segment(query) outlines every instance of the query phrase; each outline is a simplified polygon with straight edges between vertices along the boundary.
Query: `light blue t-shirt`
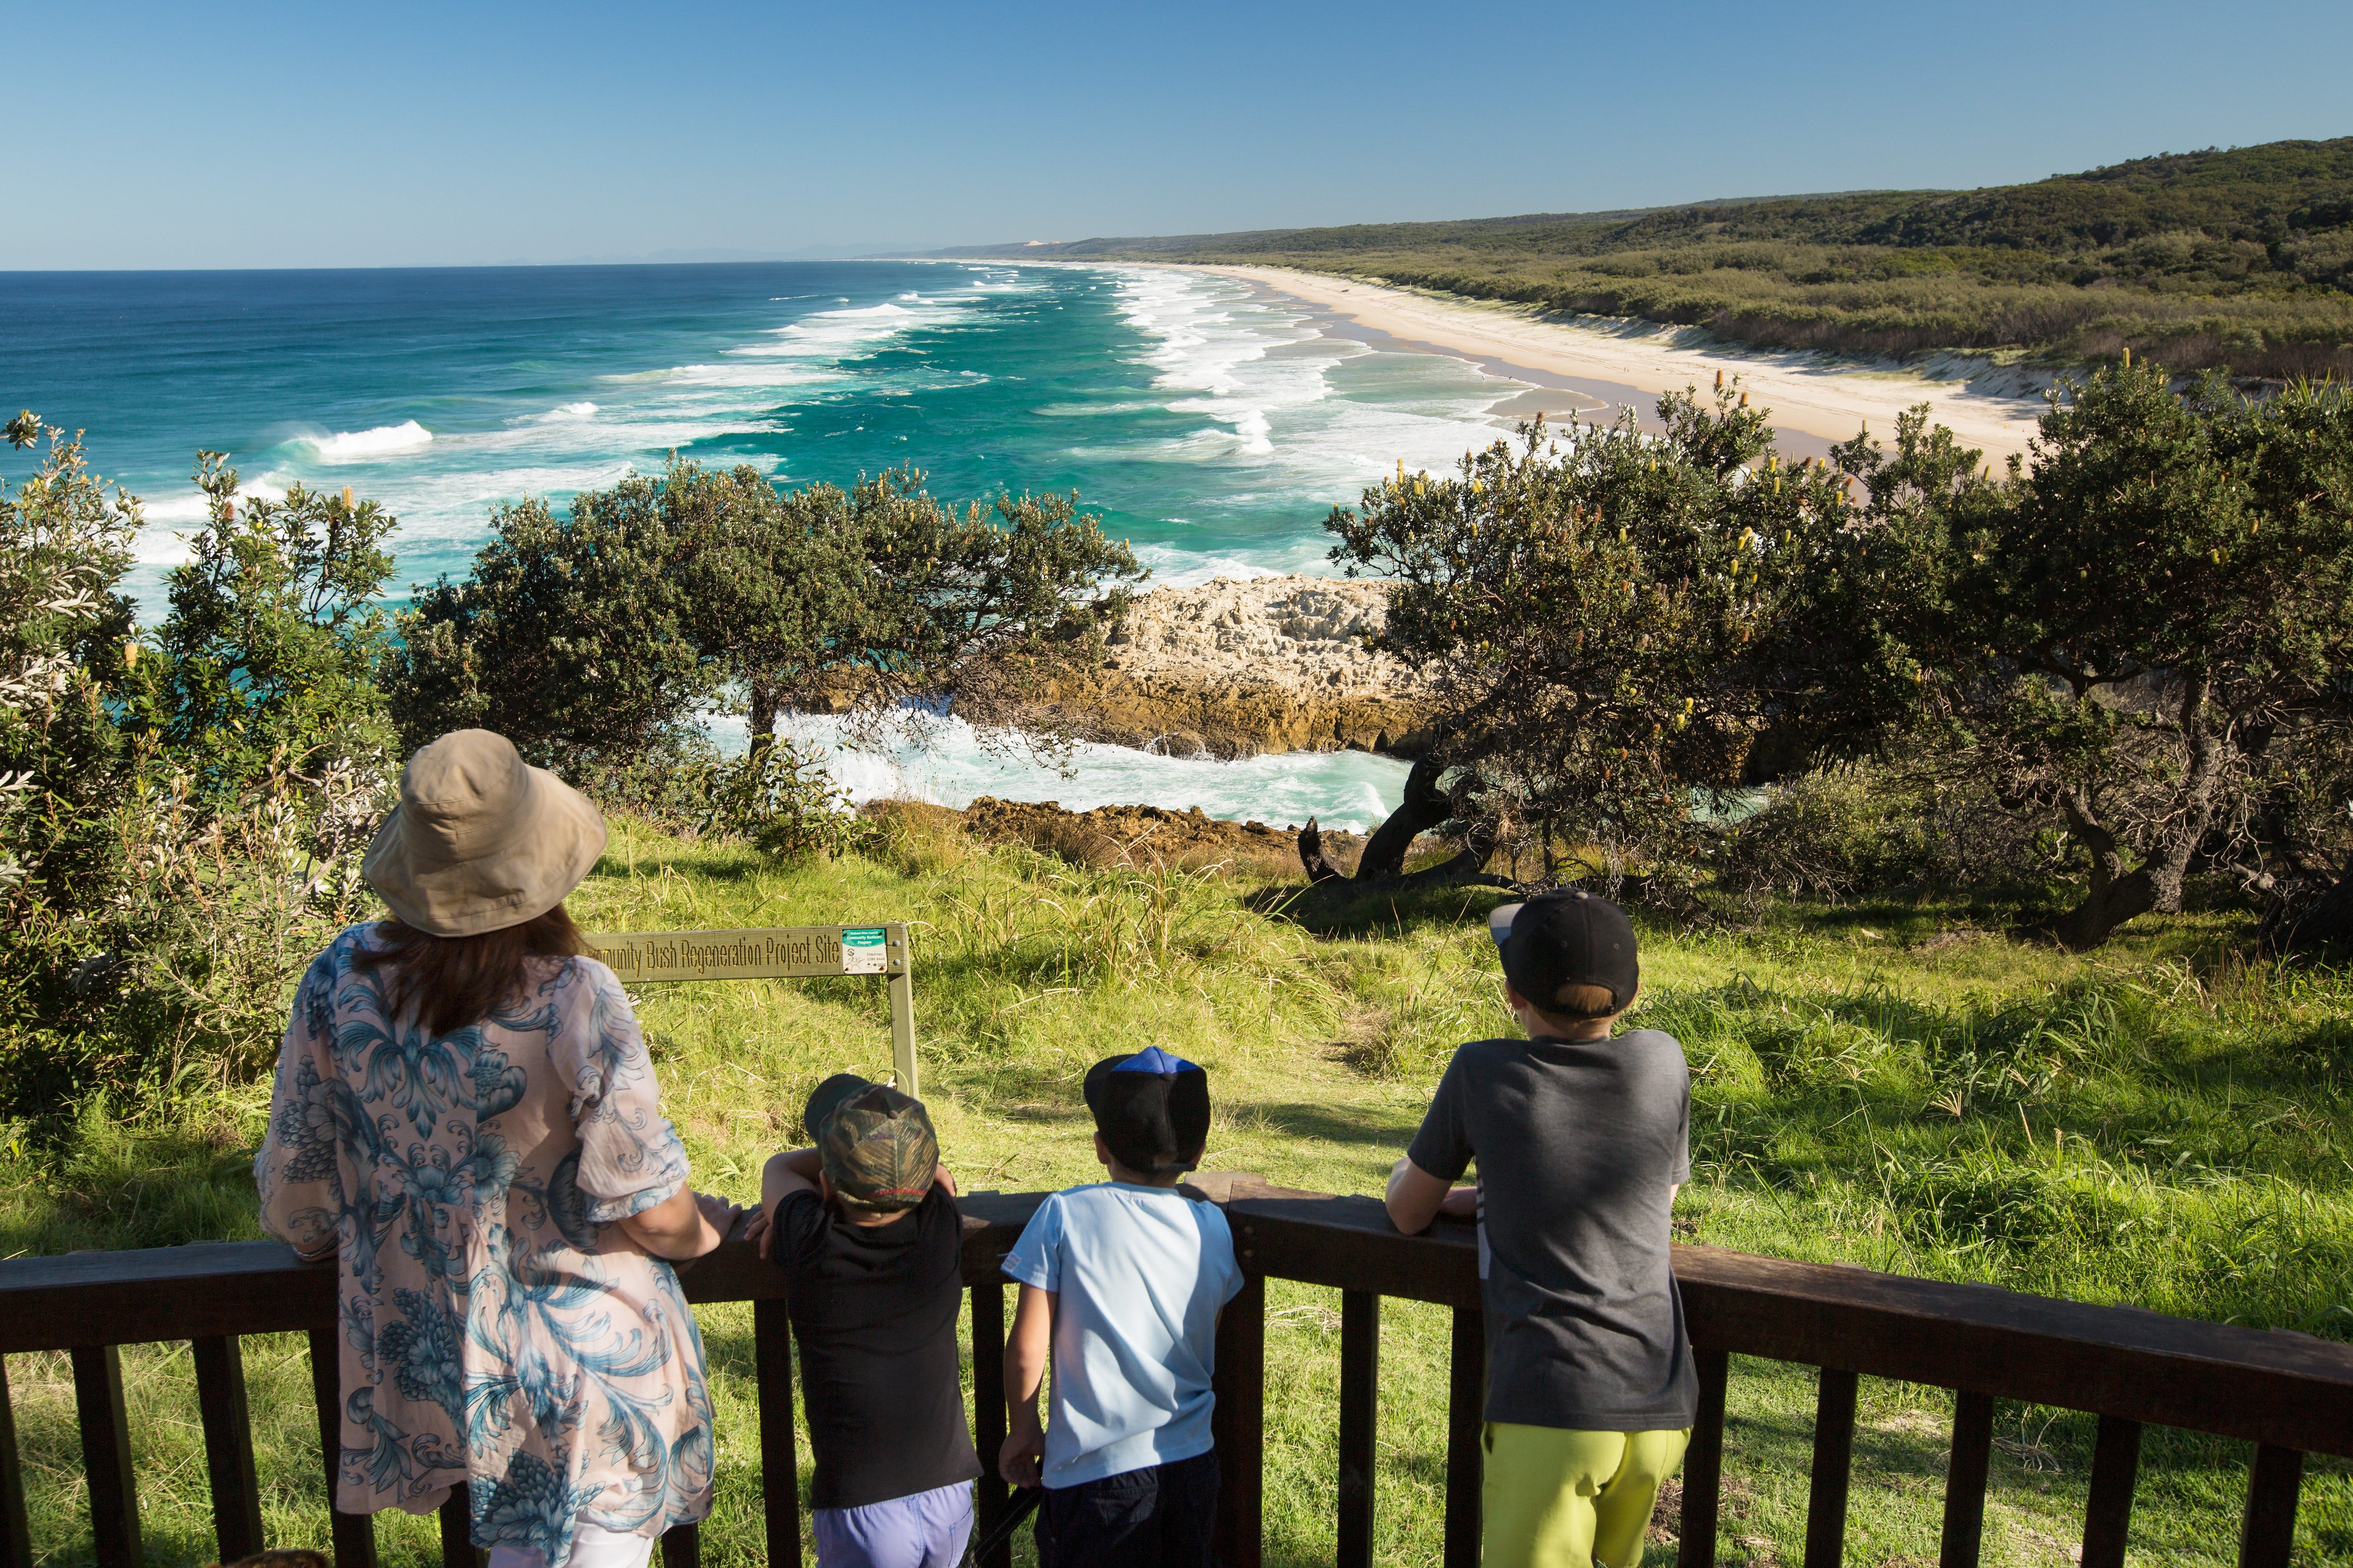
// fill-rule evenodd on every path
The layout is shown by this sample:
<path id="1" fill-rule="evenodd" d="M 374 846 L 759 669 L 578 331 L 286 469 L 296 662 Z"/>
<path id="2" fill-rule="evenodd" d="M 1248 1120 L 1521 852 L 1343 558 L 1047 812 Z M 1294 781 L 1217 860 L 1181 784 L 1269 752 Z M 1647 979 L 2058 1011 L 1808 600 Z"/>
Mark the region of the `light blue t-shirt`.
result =
<path id="1" fill-rule="evenodd" d="M 1215 1331 L 1220 1310 L 1242 1284 L 1227 1220 L 1214 1205 L 1187 1199 L 1171 1189 L 1107 1182 L 1055 1193 L 1039 1207 L 1002 1267 L 1008 1277 L 1057 1294 L 1050 1401 L 1042 1484 L 1056 1489 L 1210 1451 Z"/>

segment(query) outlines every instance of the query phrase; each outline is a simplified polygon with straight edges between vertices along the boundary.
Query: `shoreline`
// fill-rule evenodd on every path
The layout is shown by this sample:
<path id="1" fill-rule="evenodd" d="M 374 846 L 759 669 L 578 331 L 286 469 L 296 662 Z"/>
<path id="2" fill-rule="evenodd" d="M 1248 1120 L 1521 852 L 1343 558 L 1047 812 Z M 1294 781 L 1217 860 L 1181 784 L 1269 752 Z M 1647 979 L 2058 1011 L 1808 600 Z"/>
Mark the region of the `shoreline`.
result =
<path id="1" fill-rule="evenodd" d="M 1227 278 L 1304 304 L 1403 347 L 1471 360 L 1497 374 L 1558 389 L 1587 402 L 1628 404 L 1653 428 L 1652 402 L 1664 392 L 1710 384 L 1716 371 L 1742 377 L 1742 386 L 1770 413 L 1775 430 L 1800 437 L 1785 443 L 1797 455 L 1818 455 L 1865 427 L 1884 444 L 1892 441 L 1900 414 L 1924 401 L 1964 446 L 1982 448 L 1989 465 L 2024 452 L 2044 406 L 2040 394 L 2015 390 L 2046 377 L 1976 363 L 1981 380 L 2006 384 L 1980 391 L 1963 375 L 1964 362 L 1931 361 L 1954 374 L 1941 377 L 1919 367 L 1875 369 L 1804 351 L 1752 350 L 1716 343 L 1698 331 L 1629 321 L 1613 330 L 1546 319 L 1530 308 L 1491 304 L 1325 274 L 1268 267 L 1123 262 L 1106 266 L 1153 267 Z"/>

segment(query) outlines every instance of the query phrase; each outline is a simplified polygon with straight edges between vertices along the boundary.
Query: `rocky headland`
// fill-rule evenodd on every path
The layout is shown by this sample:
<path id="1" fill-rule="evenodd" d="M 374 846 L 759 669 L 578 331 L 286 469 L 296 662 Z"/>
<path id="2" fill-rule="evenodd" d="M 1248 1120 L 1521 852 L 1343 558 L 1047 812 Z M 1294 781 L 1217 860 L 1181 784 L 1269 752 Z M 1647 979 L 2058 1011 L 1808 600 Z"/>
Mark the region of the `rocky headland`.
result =
<path id="1" fill-rule="evenodd" d="M 1365 638 L 1381 628 L 1389 587 L 1384 583 L 1282 576 L 1242 580 L 1221 578 L 1193 588 L 1160 588 L 1140 598 L 1110 637 L 1106 667 L 1090 678 L 1056 683 L 1044 713 L 1093 740 L 1178 754 L 1236 759 L 1265 752 L 1357 749 L 1410 757 L 1427 748 L 1430 703 L 1423 683 L 1396 660 L 1366 650 Z"/>

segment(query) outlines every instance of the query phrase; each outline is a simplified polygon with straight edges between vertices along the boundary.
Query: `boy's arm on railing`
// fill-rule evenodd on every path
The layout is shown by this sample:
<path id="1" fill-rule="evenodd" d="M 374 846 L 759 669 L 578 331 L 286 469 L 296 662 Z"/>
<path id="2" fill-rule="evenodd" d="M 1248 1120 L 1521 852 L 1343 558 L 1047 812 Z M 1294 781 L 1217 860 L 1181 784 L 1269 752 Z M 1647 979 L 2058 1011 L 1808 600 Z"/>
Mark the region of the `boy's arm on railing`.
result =
<path id="1" fill-rule="evenodd" d="M 1005 1344 L 1004 1377 L 1008 1419 L 1007 1436 L 997 1459 L 998 1473 L 1009 1485 L 1032 1488 L 1041 1483 L 1044 1433 L 1037 1403 L 1050 1363 L 1055 1294 L 1034 1286 L 1021 1285 L 1015 1320 Z"/>
<path id="2" fill-rule="evenodd" d="M 1475 1213 L 1475 1187 L 1453 1188 L 1450 1183 L 1419 1169 L 1409 1158 L 1401 1158 L 1394 1167 L 1388 1184 L 1385 1204 L 1391 1221 L 1400 1232 L 1412 1236 L 1427 1228 L 1442 1213 L 1467 1219 Z"/>
<path id="3" fill-rule="evenodd" d="M 744 1233 L 744 1238 L 756 1244 L 760 1258 L 766 1258 L 773 1256 L 776 1209 L 784 1197 L 798 1192 L 820 1192 L 817 1184 L 821 1169 L 821 1156 L 814 1147 L 778 1152 L 764 1165 L 759 1205 Z"/>

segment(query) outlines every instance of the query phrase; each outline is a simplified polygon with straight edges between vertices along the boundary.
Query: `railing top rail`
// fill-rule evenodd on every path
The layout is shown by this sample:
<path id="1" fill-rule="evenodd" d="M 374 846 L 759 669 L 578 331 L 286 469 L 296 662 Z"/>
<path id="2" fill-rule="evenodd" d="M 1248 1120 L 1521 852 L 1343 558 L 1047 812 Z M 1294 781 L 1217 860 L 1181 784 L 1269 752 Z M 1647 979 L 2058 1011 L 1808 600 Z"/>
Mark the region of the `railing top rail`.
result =
<path id="1" fill-rule="evenodd" d="M 2324 1453 L 2353 1456 L 2353 1347 L 2295 1332 L 2200 1322 L 2132 1308 L 2087 1304 L 1839 1266 L 1790 1262 L 1705 1247 L 1676 1247 L 1674 1264 L 1695 1346 L 2042 1403 Z M 0 1262 L 0 1353 L 311 1328 L 332 1319 L 332 1273 L 274 1243 L 206 1243 L 141 1251 L 97 1252 Z M 1397 1233 L 1377 1200 L 1277 1189 L 1250 1177 L 1202 1174 L 1204 1194 L 1225 1205 L 1246 1269 L 1271 1277 L 1461 1306 L 1479 1300 L 1472 1227 L 1450 1221 L 1418 1237 Z M 977 1193 L 965 1197 L 966 1283 L 987 1283 L 1043 1194 Z M 734 1241 L 682 1274 L 689 1300 L 704 1302 L 781 1298 L 783 1274 Z"/>

